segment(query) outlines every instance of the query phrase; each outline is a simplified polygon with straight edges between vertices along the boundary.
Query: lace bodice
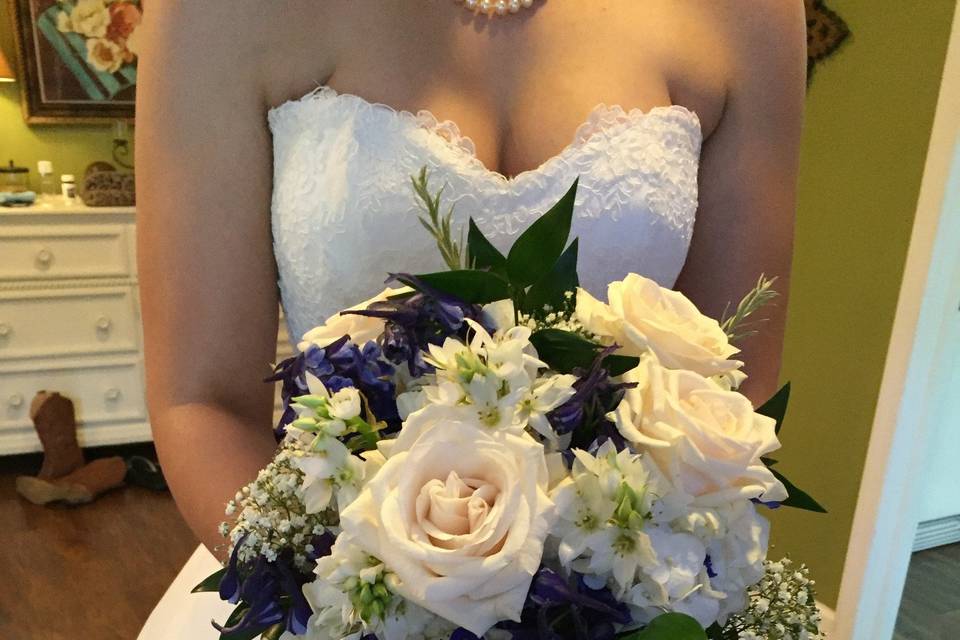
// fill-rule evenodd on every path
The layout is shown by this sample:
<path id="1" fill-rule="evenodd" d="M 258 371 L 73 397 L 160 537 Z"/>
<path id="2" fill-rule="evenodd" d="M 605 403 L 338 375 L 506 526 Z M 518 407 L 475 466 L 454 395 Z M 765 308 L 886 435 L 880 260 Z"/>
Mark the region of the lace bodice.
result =
<path id="1" fill-rule="evenodd" d="M 601 104 L 593 109 L 568 146 L 536 168 L 509 178 L 486 168 L 475 154 L 473 143 L 450 121 L 439 121 L 427 111 L 412 114 L 323 87 L 301 99 L 285 103 L 268 112 L 274 147 L 274 188 L 272 202 L 272 225 L 282 300 L 293 341 L 331 314 L 382 291 L 388 270 L 421 273 L 444 269 L 432 238 L 421 228 L 410 178 L 426 165 L 432 190 L 444 186 L 443 202 L 454 205 L 454 219 L 464 224 L 471 215 L 488 238 L 503 251 L 536 218 L 560 198 L 576 177 L 580 177 L 572 235 L 580 237 L 580 283 L 596 295 L 604 295 L 606 284 L 633 271 L 672 287 L 684 263 L 692 233 L 698 198 L 697 178 L 702 136 L 698 115 L 679 105 L 657 107 L 646 112 Z"/>

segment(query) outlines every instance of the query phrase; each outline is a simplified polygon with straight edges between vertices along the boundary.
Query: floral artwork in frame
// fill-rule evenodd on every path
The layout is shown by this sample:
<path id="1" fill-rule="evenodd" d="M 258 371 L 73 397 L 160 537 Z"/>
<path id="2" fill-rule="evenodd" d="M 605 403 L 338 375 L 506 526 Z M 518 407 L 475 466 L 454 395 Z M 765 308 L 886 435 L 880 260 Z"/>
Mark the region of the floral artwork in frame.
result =
<path id="1" fill-rule="evenodd" d="M 142 0 L 9 0 L 19 55 L 24 117 L 30 123 L 92 122 L 122 118 L 133 118 L 137 75 L 138 30 L 142 17 Z"/>

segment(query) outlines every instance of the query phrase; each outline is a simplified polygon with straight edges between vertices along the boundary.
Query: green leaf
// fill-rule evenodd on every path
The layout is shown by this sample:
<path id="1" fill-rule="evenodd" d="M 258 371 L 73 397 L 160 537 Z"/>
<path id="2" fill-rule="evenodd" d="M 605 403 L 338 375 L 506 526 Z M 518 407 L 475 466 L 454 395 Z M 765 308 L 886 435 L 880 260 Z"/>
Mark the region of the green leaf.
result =
<path id="1" fill-rule="evenodd" d="M 552 369 L 560 373 L 570 373 L 576 368 L 586 368 L 591 365 L 601 347 L 594 343 L 574 333 L 557 329 L 546 329 L 535 332 L 529 339 L 536 349 L 539 357 Z"/>
<path id="2" fill-rule="evenodd" d="M 503 278 L 491 272 L 471 270 L 456 270 L 415 276 L 422 282 L 443 292 L 448 293 L 468 303 L 485 304 L 510 297 L 509 285 Z M 415 281 L 400 277 L 400 282 L 417 289 Z"/>
<path id="3" fill-rule="evenodd" d="M 221 581 L 227 570 L 228 569 L 224 568 L 209 576 L 192 589 L 191 593 L 211 592 L 215 592 L 219 591 L 219 586 Z"/>
<path id="4" fill-rule="evenodd" d="M 707 640 L 706 632 L 694 618 L 684 614 L 674 612 L 663 614 L 653 619 L 648 626 L 641 630 L 618 636 L 624 640 Z"/>
<path id="5" fill-rule="evenodd" d="M 784 386 L 760 407 L 755 412 L 774 419 L 776 422 L 775 432 L 779 435 L 787 408 L 790 394 L 791 385 L 788 381 Z"/>
<path id="6" fill-rule="evenodd" d="M 525 313 L 534 314 L 541 312 L 545 306 L 549 305 L 555 309 L 561 308 L 565 301 L 565 293 L 569 291 L 575 291 L 579 285 L 579 281 L 577 273 L 578 239 L 574 240 L 555 262 L 550 271 L 527 291 L 522 309 Z"/>
<path id="7" fill-rule="evenodd" d="M 575 368 L 585 369 L 590 367 L 603 347 L 575 333 L 558 329 L 544 329 L 534 333 L 530 339 L 537 351 L 538 355 L 550 368 L 559 373 L 572 373 Z M 639 358 L 629 356 L 611 355 L 604 358 L 604 365 L 610 376 L 619 376 L 639 365 Z"/>
<path id="8" fill-rule="evenodd" d="M 767 457 L 761 457 L 761 461 L 768 467 L 772 467 L 779 462 L 777 461 L 779 460 L 771 458 Z"/>
<path id="9" fill-rule="evenodd" d="M 220 640 L 254 640 L 268 629 L 261 625 L 257 625 L 256 627 L 246 630 L 233 633 L 220 633 Z"/>
<path id="10" fill-rule="evenodd" d="M 608 374 L 613 377 L 620 376 L 637 367 L 640 362 L 640 358 L 631 356 L 611 355 L 605 358 L 603 362 L 604 366 L 607 370 Z"/>
<path id="11" fill-rule="evenodd" d="M 487 239 L 471 217 L 469 221 L 468 236 L 468 246 L 469 266 L 475 269 L 488 269 L 495 272 L 505 274 L 507 261 L 506 257 Z"/>
<path id="12" fill-rule="evenodd" d="M 283 634 L 286 628 L 284 623 L 278 623 L 265 630 L 261 636 L 262 640 L 279 640 Z"/>
<path id="13" fill-rule="evenodd" d="M 248 630 L 232 633 L 223 632 L 219 635 L 220 640 L 253 640 L 267 629 L 265 626 L 258 626 Z M 249 605 L 245 603 L 241 603 L 232 612 L 223 626 L 228 628 L 238 624 L 250 609 Z"/>
<path id="14" fill-rule="evenodd" d="M 526 287 L 540 280 L 550 269 L 563 252 L 569 236 L 578 182 L 578 178 L 563 197 L 547 212 L 538 219 L 516 240 L 507 257 L 507 270 L 511 283 L 518 288 Z"/>
<path id="15" fill-rule="evenodd" d="M 770 471 L 785 487 L 788 493 L 788 498 L 781 503 L 781 505 L 819 513 L 827 513 L 827 510 L 808 494 L 794 485 L 782 474 L 768 465 Z"/>

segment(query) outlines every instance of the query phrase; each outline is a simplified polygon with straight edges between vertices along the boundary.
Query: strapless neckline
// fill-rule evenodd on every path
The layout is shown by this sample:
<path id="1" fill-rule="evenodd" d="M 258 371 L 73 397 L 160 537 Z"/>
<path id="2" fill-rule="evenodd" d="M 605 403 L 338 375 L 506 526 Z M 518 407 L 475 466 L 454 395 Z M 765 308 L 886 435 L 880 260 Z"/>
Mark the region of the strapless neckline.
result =
<path id="1" fill-rule="evenodd" d="M 532 177 L 545 172 L 553 165 L 564 162 L 598 132 L 609 133 L 609 128 L 617 126 L 625 128 L 638 126 L 646 119 L 665 114 L 675 114 L 689 122 L 699 144 L 703 142 L 702 122 L 696 112 L 681 104 L 658 105 L 645 110 L 636 106 L 626 110 L 620 103 L 610 105 L 600 102 L 590 109 L 575 131 L 570 141 L 561 150 L 547 158 L 536 167 L 508 176 L 488 167 L 477 155 L 475 145 L 471 137 L 465 135 L 454 121 L 438 119 L 429 109 L 421 109 L 415 112 L 396 108 L 384 103 L 372 101 L 356 94 L 338 91 L 327 85 L 321 85 L 301 97 L 291 99 L 269 109 L 270 115 L 313 100 L 324 100 L 354 103 L 410 126 L 426 131 L 448 144 L 456 153 L 460 153 L 477 173 L 509 190 Z"/>
<path id="2" fill-rule="evenodd" d="M 328 316 L 382 290 L 385 273 L 399 270 L 422 273 L 443 269 L 433 238 L 424 232 L 417 218 L 422 212 L 410 186 L 410 178 L 426 167 L 433 190 L 443 188 L 444 209 L 453 207 L 453 226 L 462 228 L 471 218 L 501 252 L 562 195 L 579 176 L 572 235 L 580 239 L 581 286 L 601 297 L 608 283 L 634 271 L 671 287 L 682 269 L 692 235 L 698 201 L 698 170 L 702 140 L 699 117 L 682 105 L 664 105 L 645 110 L 600 104 L 591 110 L 565 147 L 536 167 L 509 178 L 488 168 L 476 155 L 473 143 L 454 122 L 440 120 L 427 110 L 411 113 L 322 86 L 306 95 L 268 110 L 267 118 L 273 138 L 273 185 L 271 220 L 281 293 L 291 335 L 297 338 Z"/>

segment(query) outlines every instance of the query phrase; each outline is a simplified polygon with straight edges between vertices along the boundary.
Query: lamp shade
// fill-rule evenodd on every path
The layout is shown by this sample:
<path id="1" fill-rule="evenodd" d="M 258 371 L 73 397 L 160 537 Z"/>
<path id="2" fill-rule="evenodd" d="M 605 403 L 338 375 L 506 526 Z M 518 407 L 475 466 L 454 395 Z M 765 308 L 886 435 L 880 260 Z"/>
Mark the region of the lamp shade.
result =
<path id="1" fill-rule="evenodd" d="M 13 70 L 2 50 L 0 50 L 0 82 L 12 82 L 16 80 Z"/>

